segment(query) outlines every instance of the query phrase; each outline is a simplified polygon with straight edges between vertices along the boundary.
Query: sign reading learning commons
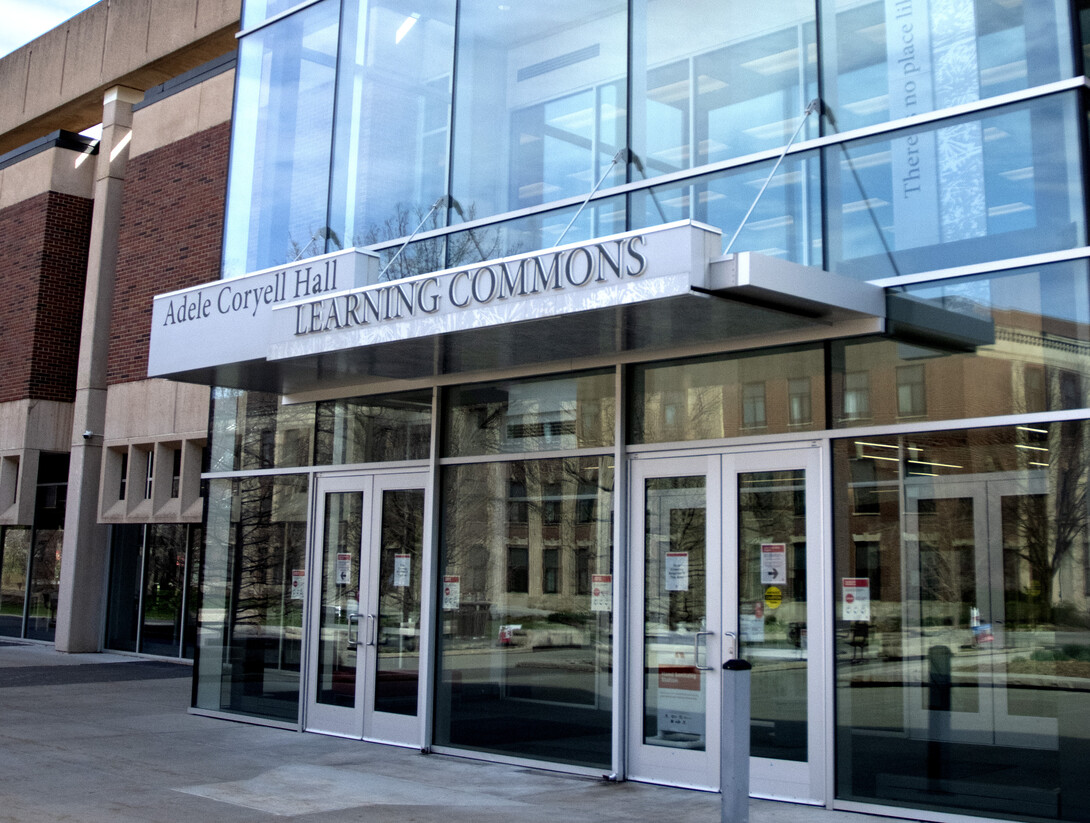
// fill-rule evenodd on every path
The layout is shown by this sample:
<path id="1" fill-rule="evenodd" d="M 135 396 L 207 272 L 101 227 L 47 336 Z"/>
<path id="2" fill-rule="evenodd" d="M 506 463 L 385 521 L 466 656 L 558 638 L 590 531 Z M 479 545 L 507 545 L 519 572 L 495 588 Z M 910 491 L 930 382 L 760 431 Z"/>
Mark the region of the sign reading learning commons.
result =
<path id="1" fill-rule="evenodd" d="M 255 360 L 270 361 L 562 315 L 683 294 L 706 283 L 708 260 L 719 252 L 721 237 L 715 230 L 686 221 L 396 280 L 382 281 L 377 255 L 353 249 L 155 297 L 148 375 L 159 376 Z"/>
<path id="2" fill-rule="evenodd" d="M 643 234 L 523 258 L 486 264 L 475 268 L 393 282 L 295 305 L 295 335 L 327 332 L 421 315 L 439 315 L 447 307 L 457 310 L 569 288 L 581 288 L 592 284 L 639 277 L 645 273 L 648 262 L 640 250 L 647 244 Z"/>

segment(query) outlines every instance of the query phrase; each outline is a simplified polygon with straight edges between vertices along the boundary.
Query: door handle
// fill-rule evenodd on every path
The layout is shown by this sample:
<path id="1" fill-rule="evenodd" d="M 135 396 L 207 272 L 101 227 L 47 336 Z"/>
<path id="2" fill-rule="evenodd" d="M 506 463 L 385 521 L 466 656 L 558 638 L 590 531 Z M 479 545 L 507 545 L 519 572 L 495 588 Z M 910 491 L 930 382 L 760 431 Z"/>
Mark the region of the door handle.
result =
<path id="1" fill-rule="evenodd" d="M 728 660 L 736 659 L 738 653 L 737 638 L 737 634 L 733 632 L 725 632 L 724 635 L 728 644 L 728 648 L 724 650 L 724 657 Z"/>
<path id="2" fill-rule="evenodd" d="M 711 637 L 715 632 L 705 631 L 699 631 L 694 636 L 694 665 L 698 670 L 707 671 L 711 671 L 714 667 L 707 665 L 701 666 L 699 657 L 701 644 L 700 637 Z M 707 652 L 705 643 L 705 661 L 707 661 Z"/>
<path id="3" fill-rule="evenodd" d="M 355 613 L 348 614 L 348 627 L 347 646 L 350 650 L 358 645 L 358 623 L 359 615 Z"/>
<path id="4" fill-rule="evenodd" d="M 367 614 L 366 639 L 365 646 L 375 646 L 375 629 L 377 621 L 374 614 Z"/>

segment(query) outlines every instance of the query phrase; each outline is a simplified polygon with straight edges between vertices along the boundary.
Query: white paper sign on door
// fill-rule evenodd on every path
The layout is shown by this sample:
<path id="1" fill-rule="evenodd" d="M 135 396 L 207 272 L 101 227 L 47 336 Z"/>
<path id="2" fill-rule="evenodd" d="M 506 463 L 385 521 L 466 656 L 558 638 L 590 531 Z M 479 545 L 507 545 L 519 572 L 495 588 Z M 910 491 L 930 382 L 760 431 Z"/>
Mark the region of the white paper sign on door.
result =
<path id="1" fill-rule="evenodd" d="M 407 554 L 395 554 L 394 558 L 393 587 L 409 587 L 411 583 L 411 555 Z"/>
<path id="2" fill-rule="evenodd" d="M 304 599 L 305 595 L 305 570 L 301 569 L 293 569 L 291 580 L 291 599 Z"/>
<path id="3" fill-rule="evenodd" d="M 591 575 L 591 610 L 595 612 L 607 612 L 611 611 L 612 605 L 612 575 Z"/>
<path id="4" fill-rule="evenodd" d="M 763 543 L 760 548 L 761 552 L 761 583 L 766 585 L 771 584 L 782 584 L 786 576 L 786 545 L 782 543 Z"/>
<path id="5" fill-rule="evenodd" d="M 705 728 L 705 706 L 704 681 L 700 671 L 690 666 L 660 666 L 658 670 L 658 699 L 657 716 L 659 733 L 677 733 L 703 736 Z"/>
<path id="6" fill-rule="evenodd" d="M 687 552 L 667 552 L 665 556 L 665 591 L 689 591 L 689 557 Z"/>
<path id="7" fill-rule="evenodd" d="M 336 563 L 336 585 L 348 585 L 350 581 L 350 575 L 352 555 L 348 553 L 338 553 Z"/>
<path id="8" fill-rule="evenodd" d="M 870 595 L 869 578 L 842 578 L 842 620 L 870 622 Z"/>
<path id="9" fill-rule="evenodd" d="M 460 576 L 443 576 L 443 585 L 442 608 L 445 610 L 457 610 L 460 605 Z"/>

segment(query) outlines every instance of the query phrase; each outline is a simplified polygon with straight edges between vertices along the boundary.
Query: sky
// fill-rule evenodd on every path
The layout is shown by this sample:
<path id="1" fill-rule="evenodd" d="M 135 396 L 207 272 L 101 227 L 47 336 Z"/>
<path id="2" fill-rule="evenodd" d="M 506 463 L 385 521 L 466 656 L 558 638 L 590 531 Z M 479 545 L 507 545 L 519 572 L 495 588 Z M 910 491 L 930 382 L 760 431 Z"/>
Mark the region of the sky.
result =
<path id="1" fill-rule="evenodd" d="M 68 19 L 94 4 L 98 0 L 0 0 L 0 20 L 4 21 L 0 29 L 0 57 L 7 54 L 64 22 Z"/>

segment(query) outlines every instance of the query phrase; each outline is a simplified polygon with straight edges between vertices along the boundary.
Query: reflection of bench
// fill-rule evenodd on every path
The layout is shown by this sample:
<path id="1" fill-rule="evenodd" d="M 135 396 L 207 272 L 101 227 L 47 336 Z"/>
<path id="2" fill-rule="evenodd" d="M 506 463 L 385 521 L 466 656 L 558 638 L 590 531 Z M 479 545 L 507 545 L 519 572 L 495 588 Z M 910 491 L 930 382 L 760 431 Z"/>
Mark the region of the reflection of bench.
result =
<path id="1" fill-rule="evenodd" d="M 848 644 L 852 650 L 851 663 L 855 663 L 862 662 L 864 653 L 866 648 L 869 643 L 869 623 L 862 621 L 851 622 L 849 630 Z"/>

